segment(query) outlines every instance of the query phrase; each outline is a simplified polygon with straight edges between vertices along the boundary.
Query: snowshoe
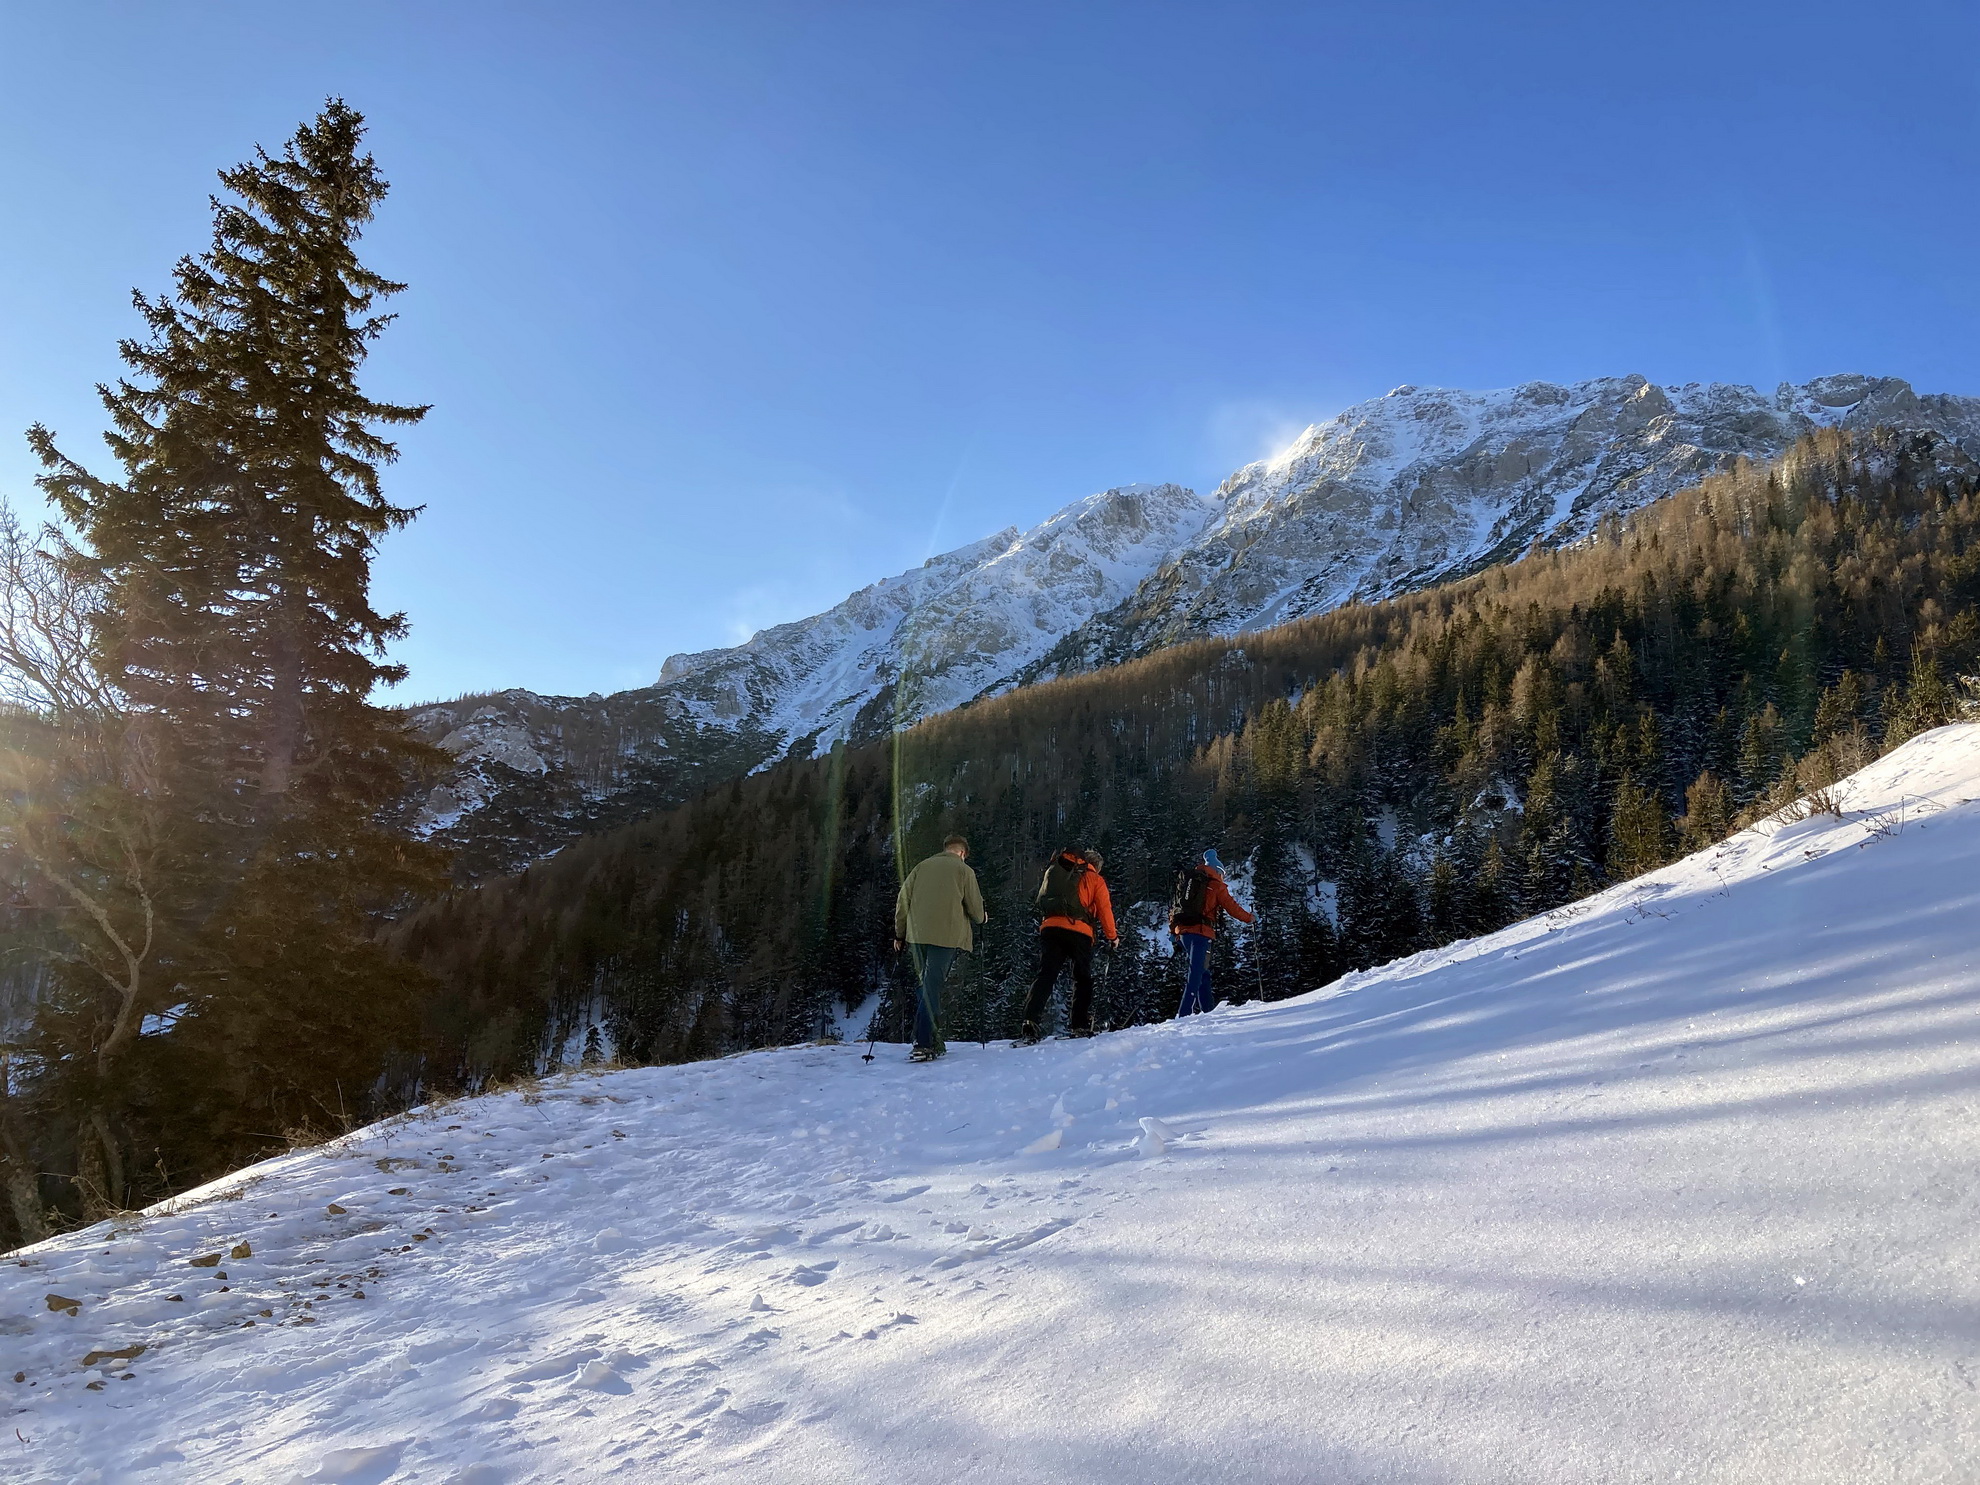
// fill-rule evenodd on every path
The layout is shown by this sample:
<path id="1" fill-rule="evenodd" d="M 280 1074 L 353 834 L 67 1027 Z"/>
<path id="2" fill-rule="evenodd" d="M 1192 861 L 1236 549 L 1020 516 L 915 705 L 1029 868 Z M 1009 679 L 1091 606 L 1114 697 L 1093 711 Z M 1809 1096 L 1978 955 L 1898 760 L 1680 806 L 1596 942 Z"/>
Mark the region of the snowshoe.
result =
<path id="1" fill-rule="evenodd" d="M 1013 1042 L 1013 1047 L 1027 1047 L 1036 1045 L 1042 1040 L 1041 1033 L 1034 1023 L 1024 1022 L 1018 1036 Z"/>
<path id="2" fill-rule="evenodd" d="M 912 1050 L 908 1060 L 912 1062 L 929 1062 L 940 1059 L 945 1053 L 945 1048 L 915 1046 Z"/>

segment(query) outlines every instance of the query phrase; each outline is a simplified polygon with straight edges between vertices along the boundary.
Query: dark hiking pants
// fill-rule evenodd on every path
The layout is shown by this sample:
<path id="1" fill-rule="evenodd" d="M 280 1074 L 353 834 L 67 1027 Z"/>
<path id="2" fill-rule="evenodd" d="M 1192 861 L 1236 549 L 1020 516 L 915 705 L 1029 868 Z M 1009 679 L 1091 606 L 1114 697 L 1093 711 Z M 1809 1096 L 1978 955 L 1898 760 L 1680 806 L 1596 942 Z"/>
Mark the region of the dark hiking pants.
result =
<path id="1" fill-rule="evenodd" d="M 941 1050 L 944 1044 L 939 1034 L 941 991 L 960 949 L 949 946 L 909 944 L 918 977 L 917 1011 L 915 1019 L 914 1046 Z"/>
<path id="2" fill-rule="evenodd" d="M 1181 1017 L 1210 1010 L 1215 1004 L 1208 961 L 1212 940 L 1204 935 L 1184 932 L 1178 935 L 1187 954 L 1188 964 L 1185 987 L 1177 1015 Z"/>
<path id="3" fill-rule="evenodd" d="M 1092 963 L 1095 947 L 1095 938 L 1072 929 L 1047 927 L 1040 930 L 1041 964 L 1025 1005 L 1023 1020 L 1035 1027 L 1040 1021 L 1063 967 L 1070 963 L 1073 969 L 1074 991 L 1067 1024 L 1070 1031 L 1091 1030 L 1093 992 Z"/>

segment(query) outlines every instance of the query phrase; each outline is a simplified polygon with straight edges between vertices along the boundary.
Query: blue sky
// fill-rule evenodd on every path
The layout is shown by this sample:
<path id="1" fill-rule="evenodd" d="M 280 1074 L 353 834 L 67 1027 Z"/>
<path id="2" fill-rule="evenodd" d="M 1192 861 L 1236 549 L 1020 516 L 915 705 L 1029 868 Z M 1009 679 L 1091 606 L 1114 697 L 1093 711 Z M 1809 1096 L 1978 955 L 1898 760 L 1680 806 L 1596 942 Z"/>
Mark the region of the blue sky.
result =
<path id="1" fill-rule="evenodd" d="M 285 136 L 331 92 L 365 111 L 393 194 L 367 240 L 370 261 L 413 285 L 371 369 L 377 395 L 436 404 L 405 442 L 391 492 L 427 512 L 378 562 L 380 596 L 412 613 L 410 698 L 513 685 L 575 693 L 647 683 L 670 652 L 733 642 L 945 549 L 1119 482 L 1175 479 L 1204 489 L 1314 420 L 1403 382 L 1479 387 L 1610 374 L 1765 384 L 1847 369 L 1906 376 L 1923 390 L 1980 392 L 1980 10 L 1970 4 L 1165 4 L 790 4 L 14 3 L 0 14 L 0 489 L 21 503 L 33 472 L 17 431 L 41 420 L 92 457 L 102 420 L 90 394 L 134 324 L 128 291 L 164 287 L 173 258 L 204 245 L 213 171 Z"/>

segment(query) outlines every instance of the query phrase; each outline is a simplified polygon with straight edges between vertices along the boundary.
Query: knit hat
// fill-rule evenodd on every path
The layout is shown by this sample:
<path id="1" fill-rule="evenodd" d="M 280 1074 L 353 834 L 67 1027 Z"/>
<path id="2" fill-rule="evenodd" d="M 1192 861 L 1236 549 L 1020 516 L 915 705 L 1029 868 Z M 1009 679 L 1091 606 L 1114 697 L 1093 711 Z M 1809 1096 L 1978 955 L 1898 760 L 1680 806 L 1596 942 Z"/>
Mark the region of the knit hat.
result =
<path id="1" fill-rule="evenodd" d="M 1204 864 L 1220 872 L 1226 870 L 1216 850 L 1212 848 L 1204 851 L 1202 858 Z"/>

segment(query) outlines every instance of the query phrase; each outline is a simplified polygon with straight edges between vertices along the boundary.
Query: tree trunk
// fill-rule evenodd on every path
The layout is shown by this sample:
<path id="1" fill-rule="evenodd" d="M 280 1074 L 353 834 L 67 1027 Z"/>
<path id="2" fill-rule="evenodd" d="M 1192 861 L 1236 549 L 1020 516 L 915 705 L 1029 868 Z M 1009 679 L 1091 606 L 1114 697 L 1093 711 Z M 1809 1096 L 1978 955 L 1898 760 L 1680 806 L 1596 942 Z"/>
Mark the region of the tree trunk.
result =
<path id="1" fill-rule="evenodd" d="M 98 1108 L 89 1117 L 89 1130 L 99 1144 L 104 1172 L 104 1195 L 109 1208 L 114 1211 L 126 1210 L 127 1192 L 122 1151 L 102 1110 Z"/>
<path id="2" fill-rule="evenodd" d="M 11 1115 L 0 1111 L 0 1176 L 4 1177 L 7 1198 L 22 1244 L 40 1242 L 51 1234 L 40 1195 L 39 1184 L 33 1161 L 20 1138 Z"/>
<path id="3" fill-rule="evenodd" d="M 279 797 L 288 794 L 303 730 L 304 714 L 299 647 L 286 624 L 277 631 L 272 662 L 272 693 L 263 730 L 263 757 L 260 789 L 264 796 Z"/>
<path id="4" fill-rule="evenodd" d="M 76 1130 L 76 1173 L 73 1179 L 80 1198 L 85 1221 L 96 1222 L 110 1216 L 115 1209 L 109 1201 L 107 1193 L 108 1179 L 102 1146 L 86 1119 Z"/>

